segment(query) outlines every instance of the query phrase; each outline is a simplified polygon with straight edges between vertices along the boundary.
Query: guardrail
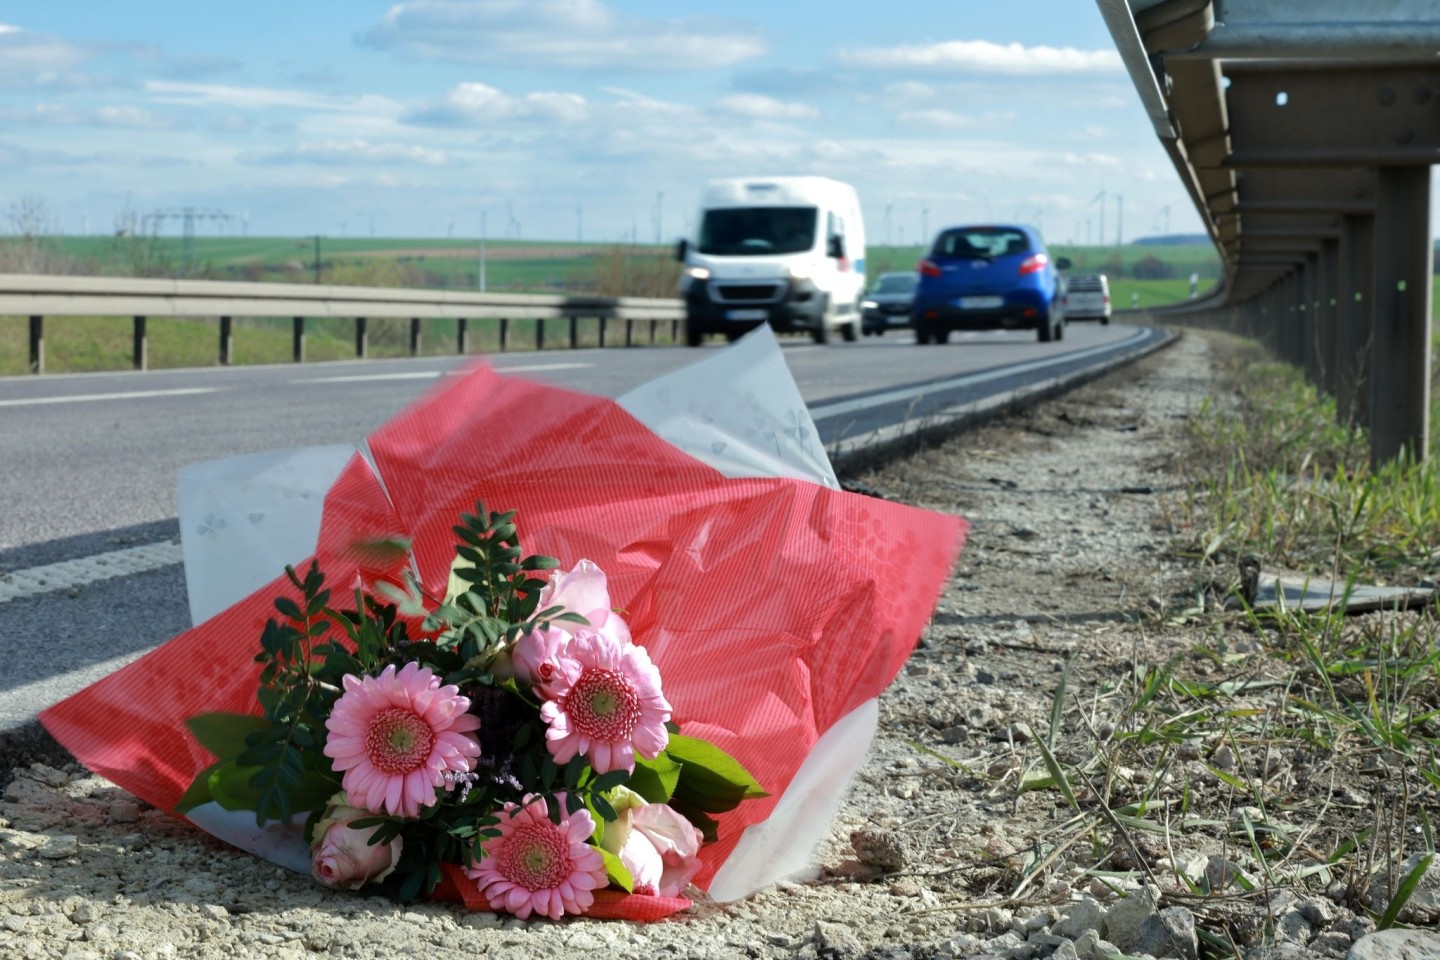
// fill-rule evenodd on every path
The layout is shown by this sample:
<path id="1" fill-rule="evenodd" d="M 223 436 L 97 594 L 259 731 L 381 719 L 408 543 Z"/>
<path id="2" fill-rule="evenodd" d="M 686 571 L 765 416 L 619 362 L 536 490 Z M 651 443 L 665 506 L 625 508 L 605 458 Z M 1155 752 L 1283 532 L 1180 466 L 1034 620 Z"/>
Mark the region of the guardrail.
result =
<path id="1" fill-rule="evenodd" d="M 1440 161 L 1440 28 L 1433 0 L 1391 0 L 1371 5 L 1350 0 L 1096 0 L 1151 122 L 1222 258 L 1223 282 L 1208 298 L 1153 313 L 1259 338 L 1283 359 L 1303 367 L 1311 382 L 1336 397 L 1340 420 L 1369 427 L 1372 462 L 1428 455 L 1433 247 L 1430 229 L 1430 166 Z"/>
<path id="2" fill-rule="evenodd" d="M 636 345 L 636 323 L 648 325 L 648 341 L 654 343 L 661 324 L 669 324 L 671 339 L 677 339 L 684 311 L 680 300 L 620 297 L 532 295 L 337 286 L 56 276 L 0 275 L 0 316 L 29 316 L 29 371 L 44 373 L 44 317 L 49 316 L 133 317 L 133 367 L 144 370 L 148 364 L 148 317 L 215 317 L 218 322 L 218 363 L 229 365 L 233 355 L 233 319 L 239 317 L 287 317 L 292 319 L 292 359 L 304 361 L 307 318 L 352 317 L 355 325 L 355 356 L 368 355 L 368 318 L 408 318 L 410 322 L 410 353 L 419 354 L 423 318 L 445 318 L 457 321 L 456 353 L 468 353 L 471 320 L 496 323 L 501 351 L 511 347 L 511 320 L 535 320 L 535 349 L 546 348 L 546 320 L 567 320 L 569 346 L 577 347 L 579 319 L 598 319 L 599 346 L 607 347 L 607 324 L 623 323 L 623 346 Z"/>

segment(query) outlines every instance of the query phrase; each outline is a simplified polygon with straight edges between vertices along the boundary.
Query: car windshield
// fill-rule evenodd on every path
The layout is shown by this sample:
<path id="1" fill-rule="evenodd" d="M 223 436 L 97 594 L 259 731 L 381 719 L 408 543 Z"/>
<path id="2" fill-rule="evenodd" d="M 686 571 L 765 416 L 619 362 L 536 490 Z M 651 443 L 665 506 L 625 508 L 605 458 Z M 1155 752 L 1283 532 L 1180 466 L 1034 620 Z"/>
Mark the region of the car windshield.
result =
<path id="1" fill-rule="evenodd" d="M 912 274 L 899 274 L 880 277 L 873 292 L 883 294 L 913 293 L 917 285 L 918 275 Z"/>
<path id="2" fill-rule="evenodd" d="M 1030 252 L 1028 239 L 1023 232 L 1012 228 L 996 227 L 975 227 L 943 232 L 937 239 L 932 251 L 934 255 L 964 258 L 981 258 L 992 259 L 997 257 Z"/>
<path id="3" fill-rule="evenodd" d="M 719 256 L 789 254 L 811 250 L 815 242 L 818 210 L 814 207 L 751 207 L 706 210 L 701 224 L 699 242 L 699 253 Z"/>

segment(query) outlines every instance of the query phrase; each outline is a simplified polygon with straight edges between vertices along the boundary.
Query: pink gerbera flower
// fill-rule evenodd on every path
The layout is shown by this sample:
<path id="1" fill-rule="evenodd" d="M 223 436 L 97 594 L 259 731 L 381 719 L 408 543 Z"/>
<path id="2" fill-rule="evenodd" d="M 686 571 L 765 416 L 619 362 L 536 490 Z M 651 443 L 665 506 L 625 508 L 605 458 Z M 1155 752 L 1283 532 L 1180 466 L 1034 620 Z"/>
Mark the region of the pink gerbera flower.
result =
<path id="1" fill-rule="evenodd" d="M 549 726 L 546 735 L 548 748 L 556 763 L 566 763 L 578 753 L 586 757 L 593 769 L 601 774 L 618 769 L 634 770 L 635 753 L 653 760 L 669 743 L 665 724 L 672 712 L 661 691 L 660 675 L 644 648 L 600 633 L 582 633 L 574 637 L 561 655 L 561 670 L 551 684 L 548 701 L 541 706 L 541 716 Z"/>
<path id="2" fill-rule="evenodd" d="M 411 661 L 398 671 L 390 664 L 379 676 L 359 678 L 347 674 L 343 679 L 345 693 L 337 700 L 326 723 L 329 734 L 323 753 L 332 758 L 335 771 L 343 771 L 342 786 L 353 806 L 404 817 L 416 817 L 422 807 L 436 803 L 436 788 L 444 782 L 446 772 L 470 772 L 481 750 L 478 741 L 468 734 L 479 727 L 479 719 L 467 712 L 471 702 L 452 685 L 442 686 L 431 670 Z"/>
<path id="3" fill-rule="evenodd" d="M 558 920 L 567 913 L 580 914 L 594 902 L 593 890 L 607 883 L 605 868 L 598 850 L 586 842 L 594 831 L 594 820 L 584 808 L 561 818 L 558 824 L 551 822 L 545 797 L 527 795 L 523 806 L 508 802 L 499 814 L 499 835 L 483 843 L 484 856 L 477 865 L 464 869 L 494 909 L 507 911 L 524 920 L 533 912 Z"/>

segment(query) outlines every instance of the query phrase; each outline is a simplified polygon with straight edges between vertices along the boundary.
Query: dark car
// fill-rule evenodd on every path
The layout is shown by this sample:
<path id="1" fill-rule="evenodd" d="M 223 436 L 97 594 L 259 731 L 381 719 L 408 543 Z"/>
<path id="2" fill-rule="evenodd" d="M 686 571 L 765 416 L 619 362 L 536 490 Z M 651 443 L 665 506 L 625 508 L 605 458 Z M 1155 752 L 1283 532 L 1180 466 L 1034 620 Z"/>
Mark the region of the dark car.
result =
<path id="1" fill-rule="evenodd" d="M 881 274 L 873 288 L 866 294 L 861 303 L 862 331 L 865 335 L 882 335 L 889 329 L 902 329 L 910 327 L 910 316 L 913 297 L 919 279 L 918 274 L 912 271 Z"/>
<path id="2" fill-rule="evenodd" d="M 948 228 L 939 233 L 928 255 L 918 263 L 919 281 L 911 310 L 917 344 L 944 343 L 952 330 L 1034 329 L 1040 342 L 1062 339 L 1064 331 L 1063 282 L 1058 271 L 1071 266 L 1065 257 L 1053 262 L 1037 229 L 1022 225 L 977 225 Z"/>

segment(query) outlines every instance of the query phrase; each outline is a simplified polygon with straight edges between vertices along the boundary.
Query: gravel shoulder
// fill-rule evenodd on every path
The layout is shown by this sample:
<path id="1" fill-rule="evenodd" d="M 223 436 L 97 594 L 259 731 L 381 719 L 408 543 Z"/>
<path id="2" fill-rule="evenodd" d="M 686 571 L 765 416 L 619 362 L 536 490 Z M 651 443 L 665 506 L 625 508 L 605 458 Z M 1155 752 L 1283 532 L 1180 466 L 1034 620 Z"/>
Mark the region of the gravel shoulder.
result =
<path id="1" fill-rule="evenodd" d="M 1219 762 L 1216 744 L 1178 745 L 1162 762 L 1068 783 L 1076 804 L 1065 798 L 1045 760 L 1046 749 L 1077 770 L 1127 729 L 1126 698 L 1144 667 L 1181 659 L 1213 631 L 1194 564 L 1173 554 L 1183 428 L 1212 389 L 1208 341 L 1192 336 L 1117 373 L 1027 411 L 847 479 L 878 495 L 965 516 L 973 523 L 970 541 L 919 648 L 882 699 L 880 733 L 818 854 L 815 879 L 781 884 L 734 904 L 701 903 L 675 920 L 649 925 L 596 921 L 532 922 L 332 891 L 210 839 L 35 744 L 14 754 L 0 807 L 0 960 L 15 958 L 451 957 L 772 958 L 904 960 L 1132 956 L 1196 958 L 1203 948 L 1195 930 L 1223 931 L 1241 957 L 1343 958 L 1375 923 L 1352 912 L 1346 892 L 1312 882 L 1248 891 L 1225 882 L 1241 861 L 1228 831 L 1157 834 L 1105 815 L 1143 795 L 1183 816 L 1187 802 L 1224 825 L 1243 808 L 1207 770 Z M 1055 738 L 1047 738 L 1056 690 L 1063 681 L 1067 695 Z M 1285 777 L 1305 782 L 1293 757 Z"/>

